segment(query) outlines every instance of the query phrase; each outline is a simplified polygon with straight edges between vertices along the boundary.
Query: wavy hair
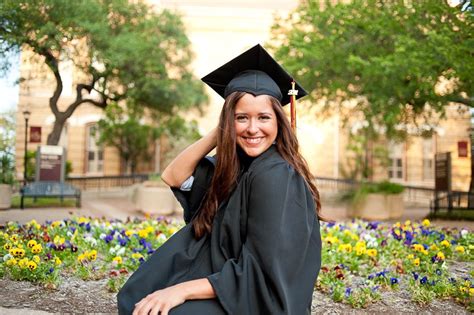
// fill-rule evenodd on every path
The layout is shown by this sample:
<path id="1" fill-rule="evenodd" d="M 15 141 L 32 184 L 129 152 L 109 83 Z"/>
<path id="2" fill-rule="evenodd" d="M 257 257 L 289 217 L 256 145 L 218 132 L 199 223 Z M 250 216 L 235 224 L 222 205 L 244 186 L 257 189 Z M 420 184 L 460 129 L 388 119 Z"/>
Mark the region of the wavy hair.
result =
<path id="1" fill-rule="evenodd" d="M 236 103 L 247 93 L 243 92 L 234 92 L 227 97 L 221 112 L 218 126 L 217 145 L 217 160 L 214 173 L 209 190 L 198 213 L 193 221 L 193 225 L 195 237 L 198 239 L 211 232 L 213 219 L 217 211 L 218 206 L 229 197 L 231 193 L 236 186 L 241 165 L 237 153 L 236 135 L 234 118 Z M 276 116 L 278 129 L 276 140 L 276 146 L 279 153 L 305 180 L 312 194 L 316 207 L 315 212 L 321 220 L 320 212 L 321 206 L 319 192 L 312 180 L 312 176 L 309 170 L 306 162 L 299 152 L 299 145 L 295 134 L 292 129 L 279 101 L 272 96 L 268 96 Z"/>

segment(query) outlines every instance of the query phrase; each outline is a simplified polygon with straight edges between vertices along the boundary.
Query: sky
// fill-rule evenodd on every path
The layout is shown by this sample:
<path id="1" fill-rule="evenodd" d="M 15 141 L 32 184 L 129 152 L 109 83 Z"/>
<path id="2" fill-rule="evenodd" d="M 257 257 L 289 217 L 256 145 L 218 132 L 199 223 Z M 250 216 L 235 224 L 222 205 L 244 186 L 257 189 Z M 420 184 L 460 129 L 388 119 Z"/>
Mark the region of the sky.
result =
<path id="1" fill-rule="evenodd" d="M 0 77 L 0 113 L 16 109 L 19 97 L 19 85 L 15 83 L 19 77 L 19 70 L 20 54 L 15 54 L 17 55 L 9 57 L 9 62 L 11 65 L 11 67 L 4 77 Z"/>

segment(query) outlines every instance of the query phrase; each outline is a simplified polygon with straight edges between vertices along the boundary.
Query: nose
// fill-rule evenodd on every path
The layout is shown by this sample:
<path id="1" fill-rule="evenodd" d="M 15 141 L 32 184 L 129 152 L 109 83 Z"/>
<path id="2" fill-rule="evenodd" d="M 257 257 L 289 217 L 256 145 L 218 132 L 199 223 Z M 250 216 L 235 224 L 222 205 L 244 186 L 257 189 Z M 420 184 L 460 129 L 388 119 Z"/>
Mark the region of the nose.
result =
<path id="1" fill-rule="evenodd" d="M 255 134 L 257 133 L 259 129 L 258 126 L 258 122 L 254 119 L 250 119 L 249 122 L 247 130 L 248 135 L 249 134 Z"/>

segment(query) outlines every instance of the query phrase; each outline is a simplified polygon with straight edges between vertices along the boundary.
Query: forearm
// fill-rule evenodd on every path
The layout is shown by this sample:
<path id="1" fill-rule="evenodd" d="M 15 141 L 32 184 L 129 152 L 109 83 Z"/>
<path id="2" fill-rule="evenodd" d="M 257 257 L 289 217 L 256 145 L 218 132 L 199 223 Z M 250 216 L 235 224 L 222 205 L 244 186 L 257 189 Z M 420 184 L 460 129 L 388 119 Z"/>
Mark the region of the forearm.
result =
<path id="1" fill-rule="evenodd" d="M 215 298 L 216 296 L 215 292 L 212 286 L 207 278 L 203 278 L 184 282 L 176 285 L 185 295 L 185 300 L 208 299 Z"/>
<path id="2" fill-rule="evenodd" d="M 171 187 L 179 187 L 193 172 L 200 160 L 216 147 L 216 129 L 214 129 L 202 138 L 191 145 L 183 151 L 166 167 L 161 176 L 163 181 Z"/>

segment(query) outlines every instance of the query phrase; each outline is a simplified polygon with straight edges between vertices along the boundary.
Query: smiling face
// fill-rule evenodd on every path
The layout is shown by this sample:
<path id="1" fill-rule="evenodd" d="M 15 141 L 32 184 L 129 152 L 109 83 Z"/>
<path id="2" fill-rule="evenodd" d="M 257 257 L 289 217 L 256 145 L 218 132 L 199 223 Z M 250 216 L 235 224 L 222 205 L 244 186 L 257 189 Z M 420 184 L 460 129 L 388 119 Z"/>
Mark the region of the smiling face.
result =
<path id="1" fill-rule="evenodd" d="M 278 131 L 277 117 L 273 109 L 272 104 L 268 96 L 264 95 L 254 96 L 251 94 L 245 94 L 237 103 L 235 108 L 234 121 L 237 143 L 246 154 L 251 157 L 257 157 L 268 149 L 276 139 Z"/>

